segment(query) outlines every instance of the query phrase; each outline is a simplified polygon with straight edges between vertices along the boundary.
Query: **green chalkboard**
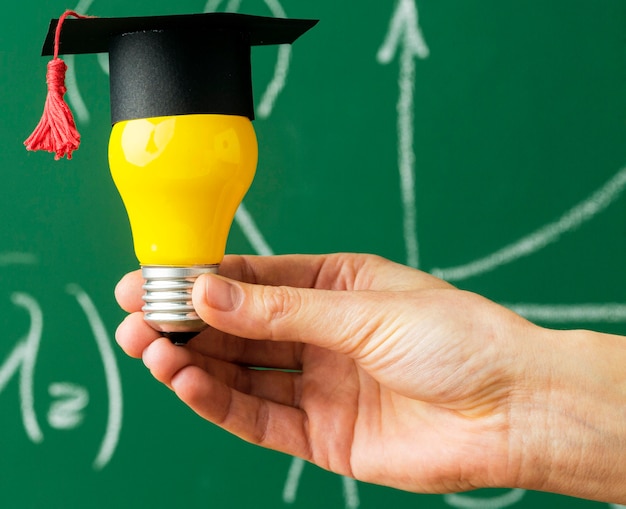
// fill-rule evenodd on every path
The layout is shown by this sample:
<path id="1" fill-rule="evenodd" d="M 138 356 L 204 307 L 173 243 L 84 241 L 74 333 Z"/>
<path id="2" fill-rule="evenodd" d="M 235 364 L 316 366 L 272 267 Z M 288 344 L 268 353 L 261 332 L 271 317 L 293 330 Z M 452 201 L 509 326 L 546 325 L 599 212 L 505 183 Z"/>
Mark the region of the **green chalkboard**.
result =
<path id="1" fill-rule="evenodd" d="M 515 309 L 537 322 L 552 327 L 581 327 L 626 334 L 626 7 L 624 0 L 581 1 L 419 0 L 381 1 L 293 0 L 80 0 L 75 9 L 104 17 L 231 10 L 253 14 L 321 19 L 318 25 L 290 49 L 255 48 L 253 66 L 260 158 L 257 176 L 231 231 L 228 252 L 243 253 L 362 251 L 375 253 L 425 269 Z M 136 267 L 126 214 L 106 168 L 109 127 L 107 61 L 94 55 L 69 58 L 68 94 L 84 143 L 71 161 L 54 162 L 48 154 L 26 152 L 21 144 L 39 119 L 45 95 L 45 59 L 38 56 L 49 19 L 60 15 L 68 5 L 60 0 L 38 0 L 3 4 L 0 34 L 1 239 L 0 244 L 0 506 L 4 508 L 316 508 L 498 508 L 505 507 L 594 508 L 608 505 L 519 490 L 487 490 L 461 495 L 417 495 L 351 481 L 282 455 L 246 444 L 197 417 L 147 373 L 140 361 L 126 358 L 112 340 L 123 313 L 113 301 L 113 287 L 122 274 Z"/>

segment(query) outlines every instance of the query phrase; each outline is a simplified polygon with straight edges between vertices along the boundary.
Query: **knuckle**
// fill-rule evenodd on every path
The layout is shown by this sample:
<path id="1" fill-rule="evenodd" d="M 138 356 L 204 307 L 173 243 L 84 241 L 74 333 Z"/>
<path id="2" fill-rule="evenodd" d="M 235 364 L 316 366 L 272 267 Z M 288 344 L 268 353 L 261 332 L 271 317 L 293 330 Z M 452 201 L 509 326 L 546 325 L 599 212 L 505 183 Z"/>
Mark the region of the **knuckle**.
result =
<path id="1" fill-rule="evenodd" d="M 302 304 L 298 292 L 294 289 L 289 287 L 281 286 L 279 287 L 273 287 L 265 288 L 264 297 L 266 316 L 267 320 L 278 320 L 297 312 Z"/>
<path id="2" fill-rule="evenodd" d="M 270 332 L 283 321 L 288 320 L 297 315 L 302 306 L 302 300 L 300 294 L 296 289 L 284 286 L 277 287 L 264 287 L 261 297 L 263 304 L 264 315 L 263 319 L 269 326 Z"/>

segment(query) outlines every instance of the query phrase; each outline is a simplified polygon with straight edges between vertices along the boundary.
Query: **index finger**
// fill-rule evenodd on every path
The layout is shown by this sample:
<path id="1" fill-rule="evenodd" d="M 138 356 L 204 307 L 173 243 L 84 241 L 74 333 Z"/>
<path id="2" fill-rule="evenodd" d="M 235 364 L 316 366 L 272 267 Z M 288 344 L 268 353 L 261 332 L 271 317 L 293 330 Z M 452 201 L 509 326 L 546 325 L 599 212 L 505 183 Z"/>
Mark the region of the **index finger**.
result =
<path id="1" fill-rule="evenodd" d="M 368 290 L 391 291 L 412 290 L 426 288 L 450 287 L 449 284 L 429 274 L 375 255 L 348 253 L 336 253 L 323 255 L 237 256 L 231 255 L 225 257 L 219 271 L 220 275 L 246 283 L 274 286 L 286 286 L 300 288 L 335 290 Z"/>

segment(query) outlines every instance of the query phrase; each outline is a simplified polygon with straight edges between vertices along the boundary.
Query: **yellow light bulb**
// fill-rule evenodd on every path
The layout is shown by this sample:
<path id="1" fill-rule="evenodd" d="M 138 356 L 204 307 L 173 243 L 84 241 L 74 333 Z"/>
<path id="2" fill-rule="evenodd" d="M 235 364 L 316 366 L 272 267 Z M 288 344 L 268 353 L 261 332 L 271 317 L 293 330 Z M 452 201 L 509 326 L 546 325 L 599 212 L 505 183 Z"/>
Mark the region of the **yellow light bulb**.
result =
<path id="1" fill-rule="evenodd" d="M 165 333 L 194 333 L 206 326 L 197 316 L 191 305 L 191 288 L 196 277 L 205 272 L 216 272 L 223 258 L 230 227 L 237 209 L 254 177 L 258 155 L 257 140 L 250 120 L 243 116 L 211 114 L 200 114 L 147 118 L 118 122 L 113 126 L 109 146 L 109 162 L 112 176 L 124 203 L 129 217 L 136 253 L 146 280 L 146 320 L 156 329 Z"/>

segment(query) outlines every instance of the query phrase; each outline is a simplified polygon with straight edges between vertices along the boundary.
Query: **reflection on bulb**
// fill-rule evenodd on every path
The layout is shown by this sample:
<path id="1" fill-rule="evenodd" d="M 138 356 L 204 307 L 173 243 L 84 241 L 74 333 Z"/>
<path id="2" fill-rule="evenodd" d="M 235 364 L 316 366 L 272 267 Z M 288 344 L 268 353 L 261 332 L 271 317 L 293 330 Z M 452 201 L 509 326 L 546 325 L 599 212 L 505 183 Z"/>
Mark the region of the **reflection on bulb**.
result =
<path id="1" fill-rule="evenodd" d="M 258 154 L 256 137 L 250 119 L 242 116 L 210 114 L 159 117 L 122 121 L 113 126 L 109 146 L 109 162 L 112 175 L 126 208 L 130 221 L 135 250 L 146 280 L 146 319 L 155 329 L 167 333 L 194 333 L 206 326 L 197 316 L 191 305 L 191 288 L 196 277 L 205 272 L 215 272 L 224 255 L 228 234 L 236 211 L 254 177 Z"/>

